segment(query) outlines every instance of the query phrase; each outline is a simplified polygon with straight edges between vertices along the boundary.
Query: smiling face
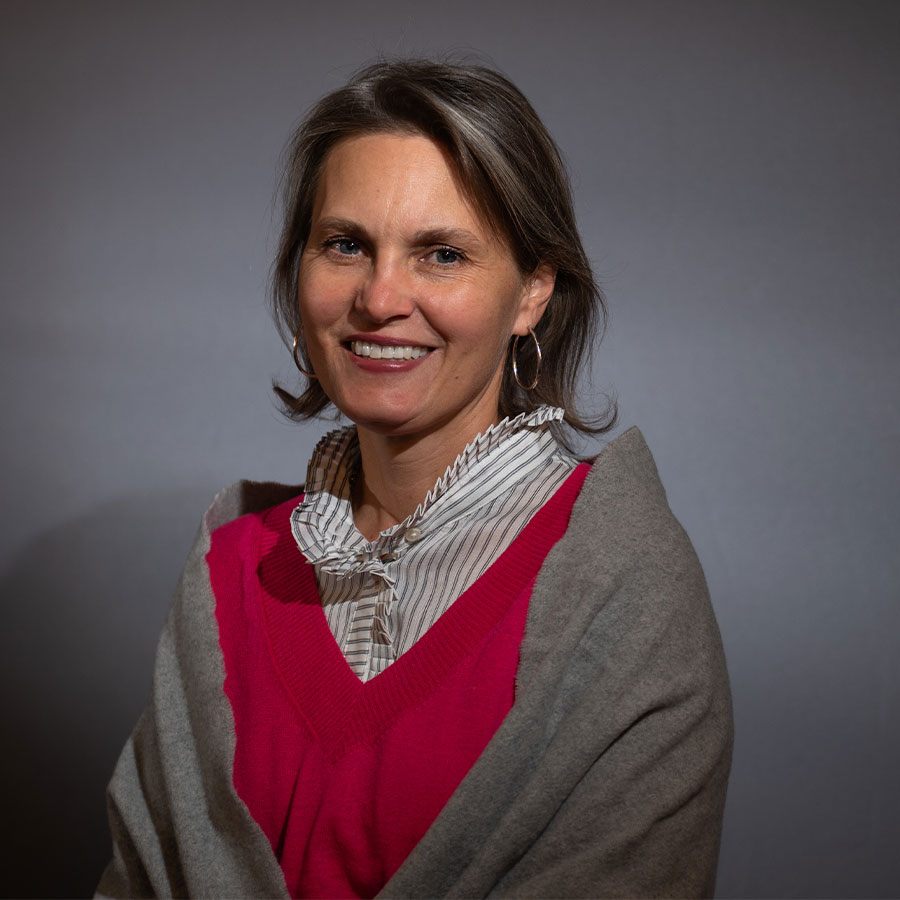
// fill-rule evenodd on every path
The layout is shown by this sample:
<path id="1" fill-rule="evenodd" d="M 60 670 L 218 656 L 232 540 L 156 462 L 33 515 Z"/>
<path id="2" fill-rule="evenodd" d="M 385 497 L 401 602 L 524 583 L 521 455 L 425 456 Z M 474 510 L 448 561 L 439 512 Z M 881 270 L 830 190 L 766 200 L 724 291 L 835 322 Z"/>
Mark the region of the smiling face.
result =
<path id="1" fill-rule="evenodd" d="M 299 263 L 298 297 L 310 362 L 325 392 L 346 417 L 375 434 L 416 439 L 431 434 L 455 453 L 498 418 L 499 391 L 510 337 L 535 325 L 553 289 L 553 273 L 543 267 L 524 277 L 505 243 L 493 235 L 461 191 L 441 147 L 423 136 L 387 133 L 348 138 L 335 146 L 326 158 L 314 204 L 310 232 Z"/>

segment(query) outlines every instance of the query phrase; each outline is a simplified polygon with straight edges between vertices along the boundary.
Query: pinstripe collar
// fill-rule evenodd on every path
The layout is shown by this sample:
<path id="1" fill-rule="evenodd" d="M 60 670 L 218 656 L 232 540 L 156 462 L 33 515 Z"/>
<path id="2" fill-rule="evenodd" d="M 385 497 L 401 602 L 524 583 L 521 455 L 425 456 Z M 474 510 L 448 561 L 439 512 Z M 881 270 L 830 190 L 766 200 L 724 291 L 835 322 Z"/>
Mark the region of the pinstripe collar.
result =
<path id="1" fill-rule="evenodd" d="M 371 544 L 355 527 L 350 499 L 351 480 L 359 466 L 359 450 L 355 425 L 332 431 L 319 442 L 309 463 L 305 496 L 291 516 L 291 530 L 299 548 L 310 562 L 333 574 L 372 573 L 391 583 L 393 579 L 385 563 L 405 548 L 407 536 L 412 528 L 426 527 L 431 530 L 444 527 L 491 501 L 530 473 L 530 468 L 514 465 L 523 450 L 545 444 L 545 456 L 560 451 L 548 424 L 563 419 L 564 412 L 561 408 L 542 405 L 535 410 L 505 419 L 476 436 L 465 448 L 410 516 L 382 533 Z"/>

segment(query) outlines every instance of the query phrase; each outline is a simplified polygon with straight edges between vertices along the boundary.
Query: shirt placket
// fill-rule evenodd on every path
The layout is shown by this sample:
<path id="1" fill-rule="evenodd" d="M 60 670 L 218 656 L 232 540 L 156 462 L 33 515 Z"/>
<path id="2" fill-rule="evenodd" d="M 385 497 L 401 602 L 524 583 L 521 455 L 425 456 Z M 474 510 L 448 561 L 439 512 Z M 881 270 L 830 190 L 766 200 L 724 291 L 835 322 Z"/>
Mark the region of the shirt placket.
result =
<path id="1" fill-rule="evenodd" d="M 393 620 L 391 615 L 393 602 L 393 588 L 388 582 L 375 576 L 375 581 L 380 582 L 374 608 L 371 629 L 371 651 L 370 672 L 373 677 L 386 669 L 395 659 L 394 634 Z"/>
<path id="2" fill-rule="evenodd" d="M 363 680 L 367 680 L 385 670 L 395 659 L 393 610 L 394 590 L 392 580 L 383 567 L 384 558 L 379 565 L 365 573 L 361 590 L 354 606 L 344 652 L 345 658 L 355 674 Z M 374 549 L 370 546 L 362 552 L 371 561 Z"/>

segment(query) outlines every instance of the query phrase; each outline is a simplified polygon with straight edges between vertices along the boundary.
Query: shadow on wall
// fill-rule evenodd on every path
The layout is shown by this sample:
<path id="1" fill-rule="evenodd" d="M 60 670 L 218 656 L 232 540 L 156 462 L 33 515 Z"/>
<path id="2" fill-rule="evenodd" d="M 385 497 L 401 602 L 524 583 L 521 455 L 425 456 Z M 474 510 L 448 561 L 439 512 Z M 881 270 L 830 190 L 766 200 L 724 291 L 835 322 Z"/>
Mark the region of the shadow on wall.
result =
<path id="1" fill-rule="evenodd" d="M 121 499 L 43 535 L 27 546 L 0 579 L 5 620 L 0 639 L 0 686 L 4 723 L 0 759 L 5 785 L 3 896 L 60 897 L 91 896 L 111 853 L 105 808 L 105 789 L 120 751 L 137 718 L 150 688 L 154 647 L 182 566 L 202 513 L 214 494 L 213 490 Z"/>

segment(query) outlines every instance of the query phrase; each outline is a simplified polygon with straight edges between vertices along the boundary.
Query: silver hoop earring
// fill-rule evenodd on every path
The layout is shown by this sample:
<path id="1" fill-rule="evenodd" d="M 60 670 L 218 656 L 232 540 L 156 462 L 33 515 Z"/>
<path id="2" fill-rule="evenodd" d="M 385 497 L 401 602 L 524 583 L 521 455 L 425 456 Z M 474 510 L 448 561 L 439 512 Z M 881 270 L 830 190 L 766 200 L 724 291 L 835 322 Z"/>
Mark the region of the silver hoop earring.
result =
<path id="1" fill-rule="evenodd" d="M 517 384 L 522 390 L 531 391 L 537 386 L 541 373 L 542 355 L 541 348 L 533 328 L 529 326 L 528 331 L 534 342 L 536 353 L 536 369 L 533 382 L 529 386 L 524 385 L 520 379 L 517 366 L 517 348 L 522 335 L 517 335 L 513 344 L 512 355 L 512 367 L 514 378 Z"/>
<path id="2" fill-rule="evenodd" d="M 293 338 L 292 347 L 292 355 L 296 366 L 299 371 L 310 380 L 314 380 L 318 377 L 311 371 L 307 371 L 303 366 L 300 359 L 300 340 L 302 333 L 302 323 L 298 328 Z"/>

